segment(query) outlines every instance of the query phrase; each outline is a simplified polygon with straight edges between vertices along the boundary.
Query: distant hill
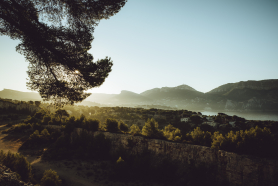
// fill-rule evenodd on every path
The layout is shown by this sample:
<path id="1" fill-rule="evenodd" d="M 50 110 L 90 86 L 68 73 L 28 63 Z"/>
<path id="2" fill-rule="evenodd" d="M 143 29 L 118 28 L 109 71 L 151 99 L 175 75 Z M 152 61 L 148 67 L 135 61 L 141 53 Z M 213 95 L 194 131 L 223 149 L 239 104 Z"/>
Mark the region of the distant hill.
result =
<path id="1" fill-rule="evenodd" d="M 278 111 L 278 80 L 272 79 L 273 80 L 251 81 L 243 81 L 235 83 L 230 83 L 222 85 L 206 93 L 202 93 L 187 85 L 182 85 L 175 87 L 166 87 L 150 89 L 138 94 L 130 91 L 124 90 L 119 94 L 110 94 L 94 93 L 81 103 L 81 105 L 96 106 L 101 104 L 113 106 L 127 106 L 150 105 L 158 105 L 172 107 L 180 109 L 199 110 L 235 111 Z M 6 89 L 0 91 L 0 97 L 4 98 L 28 101 L 31 100 L 41 100 L 41 99 L 38 93 L 28 92 L 23 92 Z"/>
<path id="2" fill-rule="evenodd" d="M 189 99 L 193 99 L 197 97 L 203 97 L 204 95 L 204 93 L 197 91 L 191 87 L 187 85 L 179 85 L 181 86 L 173 87 L 168 87 L 156 88 L 142 92 L 140 95 L 147 97 L 154 100 L 169 99 L 182 100 Z"/>
<path id="3" fill-rule="evenodd" d="M 272 79 L 268 80 L 254 81 L 255 80 L 242 81 L 235 83 L 230 83 L 222 85 L 208 92 L 209 93 L 221 94 L 224 93 L 231 91 L 233 89 L 244 89 L 261 90 L 269 90 L 278 89 L 278 79 Z"/>
<path id="4" fill-rule="evenodd" d="M 99 103 L 107 102 L 105 101 L 115 96 L 116 95 L 118 94 L 113 94 L 97 93 L 92 93 L 89 97 L 85 99 L 85 101 L 89 101 Z"/>
<path id="5" fill-rule="evenodd" d="M 243 81 L 235 83 L 229 83 L 218 87 L 214 89 L 207 93 L 206 92 L 207 96 L 217 95 L 222 97 L 223 98 L 234 100 L 241 101 L 247 100 L 255 97 L 258 99 L 270 100 L 270 99 L 274 100 L 278 100 L 278 80 L 274 79 L 270 79 L 272 80 L 253 81 L 251 80 L 247 81 Z"/>
<path id="6" fill-rule="evenodd" d="M 1 91 L 0 92 L 0 96 L 1 98 L 17 100 L 28 101 L 32 100 L 33 101 L 42 101 L 42 99 L 40 95 L 38 94 L 40 93 L 30 92 L 23 92 L 9 89 L 5 89 Z"/>
<path id="7" fill-rule="evenodd" d="M 233 111 L 278 111 L 278 79 L 271 79 L 269 80 L 253 81 L 253 80 L 237 82 L 238 83 L 229 83 L 218 87 L 212 90 L 206 94 L 206 101 L 212 103 L 212 108 L 220 110 Z"/>
<path id="8" fill-rule="evenodd" d="M 149 98 L 133 92 L 124 90 L 120 92 L 121 93 L 112 97 L 107 100 L 106 99 L 106 103 L 115 104 L 131 104 L 129 103 L 136 104 L 145 104 L 153 101 Z"/>
<path id="9" fill-rule="evenodd" d="M 23 92 L 9 89 L 5 89 L 1 91 L 0 92 L 0 98 L 7 99 L 17 100 L 24 101 L 42 101 L 42 99 L 39 93 L 33 92 Z M 99 105 L 101 104 L 90 101 L 88 101 L 87 100 L 77 104 L 77 105 L 94 106 L 101 106 Z M 99 97 L 104 97 L 106 98 L 102 98 L 106 100 L 107 97 L 103 96 L 104 95 L 99 95 Z M 114 96 L 113 94 L 112 96 Z"/>

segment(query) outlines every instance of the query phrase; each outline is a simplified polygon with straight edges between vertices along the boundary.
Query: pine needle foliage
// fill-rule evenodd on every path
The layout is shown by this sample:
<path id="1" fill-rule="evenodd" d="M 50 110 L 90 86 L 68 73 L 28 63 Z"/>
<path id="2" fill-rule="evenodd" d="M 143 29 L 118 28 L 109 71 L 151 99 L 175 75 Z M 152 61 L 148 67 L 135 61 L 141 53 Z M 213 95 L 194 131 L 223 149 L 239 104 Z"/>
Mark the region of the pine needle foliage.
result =
<path id="1" fill-rule="evenodd" d="M 215 149 L 219 149 L 227 151 L 230 151 L 238 153 L 248 154 L 260 156 L 265 157 L 273 157 L 277 156 L 276 148 L 272 148 L 276 146 L 277 146 L 277 141 L 275 141 L 274 136 L 268 128 L 261 128 L 257 126 L 255 128 L 253 127 L 248 130 L 243 131 L 243 130 L 238 131 L 234 132 L 235 131 L 230 131 L 228 134 L 224 135 L 218 132 L 215 132 L 212 137 L 212 143 L 211 147 Z"/>
<path id="2" fill-rule="evenodd" d="M 86 90 L 100 86 L 104 81 L 111 71 L 113 63 L 111 58 L 106 58 L 95 61 L 92 55 L 88 52 L 91 47 L 91 43 L 94 39 L 92 34 L 101 19 L 107 19 L 119 12 L 125 4 L 127 0 L 81 0 L 0 0 L 0 35 L 5 35 L 13 39 L 21 40 L 16 49 L 20 54 L 24 55 L 29 64 L 27 73 L 29 77 L 27 87 L 32 90 L 38 91 L 44 100 L 52 100 L 57 104 L 73 103 L 82 101 L 90 95 Z"/>
<path id="3" fill-rule="evenodd" d="M 163 138 L 163 133 L 158 128 L 158 122 L 156 122 L 152 117 L 150 120 L 149 118 L 143 127 L 142 130 L 142 135 L 146 136 L 146 137 L 159 139 Z"/>

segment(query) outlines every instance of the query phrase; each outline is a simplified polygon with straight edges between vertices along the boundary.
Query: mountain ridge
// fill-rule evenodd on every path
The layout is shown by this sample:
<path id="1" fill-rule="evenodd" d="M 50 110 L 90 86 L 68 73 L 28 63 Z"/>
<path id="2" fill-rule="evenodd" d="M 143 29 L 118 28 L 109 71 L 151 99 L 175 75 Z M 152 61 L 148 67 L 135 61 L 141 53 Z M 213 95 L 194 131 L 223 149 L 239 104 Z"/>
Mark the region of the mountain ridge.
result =
<path id="1" fill-rule="evenodd" d="M 158 105 L 169 106 L 182 109 L 204 110 L 208 109 L 217 110 L 227 110 L 231 111 L 236 110 L 278 110 L 278 79 L 272 79 L 268 80 L 255 81 L 253 80 L 247 81 L 242 81 L 234 83 L 228 83 L 213 89 L 206 93 L 200 92 L 187 85 L 181 85 L 174 87 L 170 87 L 154 88 L 143 92 L 139 94 L 126 90 L 122 90 L 120 94 L 113 94 L 93 93 L 84 101 L 91 102 L 113 106 L 118 106 L 120 105 L 125 106 L 148 105 Z M 41 99 L 38 93 L 30 92 L 31 93 L 5 89 L 0 92 L 0 97 L 4 98 L 26 100 L 24 101 Z"/>

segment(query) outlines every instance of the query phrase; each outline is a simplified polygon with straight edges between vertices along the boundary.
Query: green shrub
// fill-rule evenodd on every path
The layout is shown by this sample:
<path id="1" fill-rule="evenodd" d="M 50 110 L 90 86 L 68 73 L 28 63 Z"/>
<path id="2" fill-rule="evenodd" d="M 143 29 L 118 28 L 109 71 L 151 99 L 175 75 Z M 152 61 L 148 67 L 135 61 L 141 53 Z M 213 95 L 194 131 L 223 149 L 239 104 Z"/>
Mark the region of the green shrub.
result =
<path id="1" fill-rule="evenodd" d="M 75 128 L 83 128 L 85 121 L 86 123 L 86 118 L 84 114 L 81 114 L 81 116 L 75 120 Z"/>
<path id="2" fill-rule="evenodd" d="M 133 135 L 141 135 L 141 131 L 139 127 L 137 125 L 133 124 L 130 128 L 130 129 L 129 133 Z"/>
<path id="3" fill-rule="evenodd" d="M 118 121 L 114 119 L 109 118 L 105 120 L 107 121 L 104 123 L 104 127 L 106 131 L 111 132 L 119 132 L 118 125 Z"/>
<path id="4" fill-rule="evenodd" d="M 68 120 L 66 120 L 65 131 L 68 135 L 69 134 L 75 129 L 73 128 L 77 128 L 77 124 L 78 125 L 74 116 L 71 116 Z"/>
<path id="5" fill-rule="evenodd" d="M 35 118 L 41 121 L 42 119 L 43 121 L 43 117 L 46 115 L 46 111 L 42 109 L 38 111 L 34 114 L 33 118 Z"/>
<path id="6" fill-rule="evenodd" d="M 33 141 L 36 141 L 40 139 L 41 135 L 40 135 L 38 130 L 35 130 L 37 131 L 33 131 L 35 132 L 29 136 L 29 139 Z"/>
<path id="7" fill-rule="evenodd" d="M 45 171 L 41 180 L 41 186 L 60 186 L 62 182 L 59 178 L 60 177 L 56 174 L 58 173 L 53 170 L 50 169 Z"/>
<path id="8" fill-rule="evenodd" d="M 213 136 L 212 137 L 213 141 L 212 142 L 212 148 L 241 153 L 254 155 L 266 157 L 277 157 L 277 153 L 275 150 L 274 146 L 276 146 L 276 142 L 273 135 L 271 133 L 270 129 L 266 128 L 261 128 L 257 126 L 254 128 L 252 128 L 248 130 L 242 131 L 244 130 L 237 131 L 235 132 L 231 131 L 227 134 L 224 136 L 218 132 L 215 132 Z"/>
<path id="9" fill-rule="evenodd" d="M 42 123 L 44 125 L 48 125 L 51 120 L 51 116 L 47 115 L 46 114 L 43 118 Z"/>
<path id="10" fill-rule="evenodd" d="M 45 127 L 45 129 L 41 131 L 41 135 L 44 137 L 49 137 L 50 135 L 47 129 Z"/>
<path id="11" fill-rule="evenodd" d="M 211 138 L 211 133 L 206 131 L 206 132 L 201 130 L 200 127 L 196 127 L 191 133 L 187 134 L 187 139 L 197 145 L 211 146 L 212 139 Z"/>
<path id="12" fill-rule="evenodd" d="M 39 130 L 34 131 L 34 133 L 29 136 L 29 142 L 36 144 L 45 143 L 49 141 L 50 139 L 50 135 L 47 129 L 43 129 L 40 134 Z"/>
<path id="13" fill-rule="evenodd" d="M 119 159 L 115 162 L 118 164 L 125 162 L 124 161 L 120 156 Z"/>
<path id="14" fill-rule="evenodd" d="M 148 119 L 148 121 L 147 121 L 142 129 L 142 135 L 143 135 L 150 138 L 160 139 L 163 138 L 163 133 L 158 128 L 158 122 L 157 122 L 152 118 L 153 119 Z"/>
<path id="15" fill-rule="evenodd" d="M 118 122 L 118 128 L 121 132 L 125 133 L 128 132 L 129 129 L 127 123 L 126 125 L 123 121 L 119 121 L 121 122 Z"/>
<path id="16" fill-rule="evenodd" d="M 173 127 L 173 125 L 169 124 L 167 127 L 166 125 L 163 131 L 164 138 L 165 136 L 168 140 L 173 141 L 181 141 L 182 135 L 181 136 L 181 131 L 177 128 Z"/>
<path id="17" fill-rule="evenodd" d="M 61 120 L 60 122 L 59 118 L 53 117 L 50 119 L 52 120 L 47 123 L 50 125 L 61 125 Z"/>
<path id="18" fill-rule="evenodd" d="M 17 173 L 21 177 L 18 179 L 20 179 L 25 182 L 29 182 L 32 178 L 32 174 L 31 171 L 32 171 L 30 163 L 29 163 L 23 155 L 19 154 L 14 154 L 9 151 L 7 152 L 9 153 L 4 153 L 3 150 L 1 150 L 0 155 L 0 163 L 8 167 L 13 171 Z"/>
<path id="19" fill-rule="evenodd" d="M 57 109 L 55 112 L 55 116 L 58 120 L 59 121 L 61 122 L 64 117 L 69 117 L 69 115 L 67 111 L 63 109 Z"/>
<path id="20" fill-rule="evenodd" d="M 84 125 L 84 129 L 86 129 L 90 131 L 98 131 L 99 127 L 100 121 L 96 119 L 91 119 L 91 118 L 87 120 L 85 120 Z"/>
<path id="21" fill-rule="evenodd" d="M 31 180 L 32 176 L 31 170 L 31 166 L 30 164 L 23 155 L 17 154 L 15 154 L 14 166 L 15 172 L 17 172 L 20 176 L 20 177 L 23 181 L 28 182 Z"/>

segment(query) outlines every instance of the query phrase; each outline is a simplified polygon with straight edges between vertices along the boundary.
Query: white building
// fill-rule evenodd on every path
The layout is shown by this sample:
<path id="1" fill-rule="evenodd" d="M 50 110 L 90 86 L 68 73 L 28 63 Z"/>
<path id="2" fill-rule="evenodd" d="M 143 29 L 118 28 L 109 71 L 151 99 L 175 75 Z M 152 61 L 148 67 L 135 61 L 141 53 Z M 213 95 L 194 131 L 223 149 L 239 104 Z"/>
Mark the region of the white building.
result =
<path id="1" fill-rule="evenodd" d="M 213 117 L 209 116 L 205 118 L 209 121 L 213 121 Z"/>
<path id="2" fill-rule="evenodd" d="M 189 118 L 181 118 L 181 122 L 188 122 L 189 120 Z"/>
<path id="3" fill-rule="evenodd" d="M 237 121 L 230 121 L 229 124 L 233 127 L 235 127 L 235 122 Z"/>

